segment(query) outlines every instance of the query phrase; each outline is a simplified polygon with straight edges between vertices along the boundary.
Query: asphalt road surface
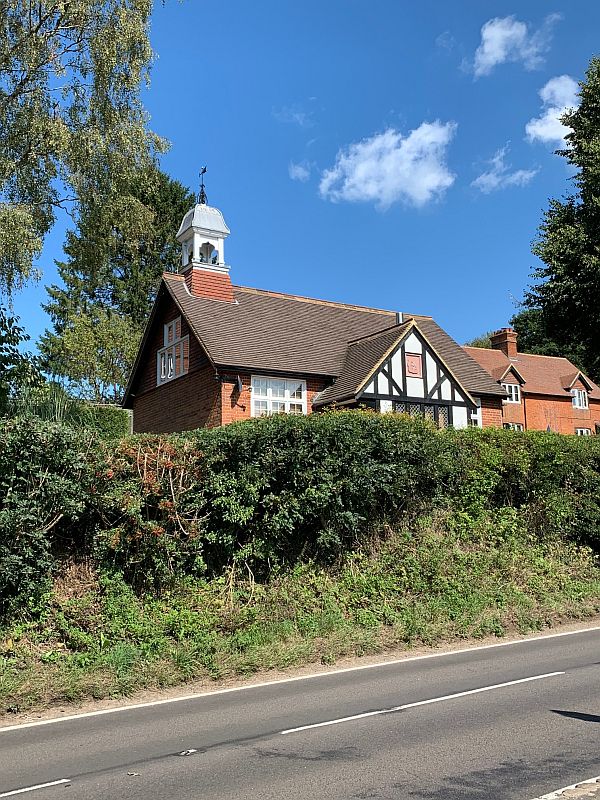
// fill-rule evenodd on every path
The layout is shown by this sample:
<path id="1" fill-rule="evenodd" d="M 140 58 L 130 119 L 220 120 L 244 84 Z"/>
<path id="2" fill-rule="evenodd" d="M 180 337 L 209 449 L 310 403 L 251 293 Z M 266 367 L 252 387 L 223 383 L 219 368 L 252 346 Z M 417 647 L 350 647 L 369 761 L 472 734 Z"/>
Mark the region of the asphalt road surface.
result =
<path id="1" fill-rule="evenodd" d="M 188 800 L 303 799 L 349 800 L 359 798 L 450 800 L 528 800 L 600 774 L 600 628 L 587 631 L 386 664 L 186 699 L 47 723 L 0 728 L 0 798 L 22 796 L 36 800 Z"/>

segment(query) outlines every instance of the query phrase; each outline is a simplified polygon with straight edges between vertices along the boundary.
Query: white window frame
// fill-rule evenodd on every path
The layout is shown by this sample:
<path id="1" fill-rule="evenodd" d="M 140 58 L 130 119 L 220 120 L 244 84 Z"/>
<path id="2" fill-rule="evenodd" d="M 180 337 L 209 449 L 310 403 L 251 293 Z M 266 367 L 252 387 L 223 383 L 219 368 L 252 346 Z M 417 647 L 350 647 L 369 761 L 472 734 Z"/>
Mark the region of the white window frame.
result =
<path id="1" fill-rule="evenodd" d="M 290 404 L 302 404 L 302 415 L 307 415 L 307 388 L 306 381 L 301 379 L 280 378 L 280 377 L 264 375 L 251 375 L 251 416 L 256 417 L 268 415 L 275 413 L 290 413 Z M 279 382 L 283 381 L 285 385 L 283 398 L 277 397 L 273 397 L 273 388 L 269 382 Z M 302 396 L 301 400 L 290 397 L 290 384 L 301 384 L 302 390 Z M 258 390 L 258 381 L 267 381 L 267 385 L 266 394 L 261 394 Z M 284 403 L 284 411 L 273 411 L 273 403 Z M 258 402 L 267 404 L 266 411 L 257 411 Z"/>
<path id="2" fill-rule="evenodd" d="M 508 398 L 503 399 L 503 403 L 520 404 L 521 402 L 521 388 L 519 384 L 509 383 L 501 383 L 502 387 L 506 390 L 508 394 Z"/>
<path id="3" fill-rule="evenodd" d="M 579 409 L 588 409 L 589 405 L 588 400 L 588 392 L 584 389 L 580 389 L 576 388 L 571 390 L 573 407 Z"/>
<path id="4" fill-rule="evenodd" d="M 524 426 L 522 423 L 508 422 L 504 422 L 503 424 L 503 428 L 507 430 L 509 430 L 520 431 L 520 432 L 524 431 Z"/>
<path id="5" fill-rule="evenodd" d="M 181 316 L 169 322 L 163 326 L 163 346 L 167 347 L 178 341 L 177 336 L 177 323 L 181 324 Z M 171 341 L 169 338 L 169 333 L 171 330 L 173 335 Z"/>
<path id="6" fill-rule="evenodd" d="M 591 436 L 592 432 L 590 428 L 575 428 L 575 434 L 579 436 Z"/>
<path id="7" fill-rule="evenodd" d="M 181 316 L 163 325 L 163 341 L 164 345 L 157 353 L 157 364 L 156 368 L 157 376 L 157 386 L 162 385 L 187 373 L 184 360 L 186 343 L 189 343 L 189 336 L 181 337 L 177 338 L 177 328 L 178 322 L 181 330 Z M 169 334 L 172 333 L 173 337 L 169 344 Z M 178 356 L 179 354 L 179 371 L 177 368 Z"/>

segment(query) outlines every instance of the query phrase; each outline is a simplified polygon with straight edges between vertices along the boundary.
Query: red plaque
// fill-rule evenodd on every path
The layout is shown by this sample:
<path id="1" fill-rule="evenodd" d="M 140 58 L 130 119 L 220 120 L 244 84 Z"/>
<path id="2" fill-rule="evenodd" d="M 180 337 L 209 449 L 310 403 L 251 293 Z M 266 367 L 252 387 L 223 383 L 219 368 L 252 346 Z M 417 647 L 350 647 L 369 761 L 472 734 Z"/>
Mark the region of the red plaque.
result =
<path id="1" fill-rule="evenodd" d="M 406 371 L 408 377 L 422 378 L 422 356 L 418 354 L 405 353 Z"/>

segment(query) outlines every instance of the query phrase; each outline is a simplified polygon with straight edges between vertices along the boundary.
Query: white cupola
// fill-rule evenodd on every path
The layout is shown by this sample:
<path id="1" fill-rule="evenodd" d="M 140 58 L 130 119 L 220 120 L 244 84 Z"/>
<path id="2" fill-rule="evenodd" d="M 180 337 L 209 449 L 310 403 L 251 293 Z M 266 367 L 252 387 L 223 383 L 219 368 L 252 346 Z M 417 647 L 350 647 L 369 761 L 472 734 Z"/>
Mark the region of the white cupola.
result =
<path id="1" fill-rule="evenodd" d="M 176 236 L 177 241 L 181 244 L 181 271 L 189 291 L 193 296 L 228 302 L 235 302 L 229 271 L 229 266 L 225 265 L 224 250 L 224 241 L 230 232 L 219 209 L 208 206 L 203 176 L 206 171 L 205 166 L 201 172 L 202 182 L 197 204 L 185 214 Z"/>
<path id="2" fill-rule="evenodd" d="M 208 271 L 223 273 L 229 273 L 229 267 L 225 265 L 224 254 L 224 241 L 230 232 L 219 209 L 210 206 L 203 202 L 199 202 L 185 214 L 176 237 L 181 246 L 181 265 L 184 270 L 189 267 L 198 267 Z"/>

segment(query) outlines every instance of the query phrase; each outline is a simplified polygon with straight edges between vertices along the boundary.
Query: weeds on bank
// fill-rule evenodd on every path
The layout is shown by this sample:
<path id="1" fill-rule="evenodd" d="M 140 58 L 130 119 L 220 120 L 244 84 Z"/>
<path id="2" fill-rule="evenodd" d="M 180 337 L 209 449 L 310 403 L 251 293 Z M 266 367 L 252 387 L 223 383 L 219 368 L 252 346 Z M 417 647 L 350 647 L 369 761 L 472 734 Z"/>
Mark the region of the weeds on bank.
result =
<path id="1" fill-rule="evenodd" d="M 266 582 L 257 582 L 244 566 L 229 568 L 219 579 L 180 581 L 176 588 L 159 596 L 137 596 L 118 574 L 98 574 L 83 564 L 70 564 L 30 616 L 0 631 L 0 709 L 5 712 L 86 699 L 126 695 L 142 688 L 165 687 L 200 678 L 219 679 L 314 662 L 332 664 L 339 658 L 456 639 L 536 630 L 560 620 L 590 616 L 600 611 L 600 570 L 591 550 L 558 540 L 540 541 L 529 536 L 520 513 L 508 507 L 493 515 L 473 516 L 438 512 L 420 519 L 411 530 L 382 531 L 360 551 L 349 554 L 338 566 L 326 568 L 310 563 L 273 571 Z"/>

